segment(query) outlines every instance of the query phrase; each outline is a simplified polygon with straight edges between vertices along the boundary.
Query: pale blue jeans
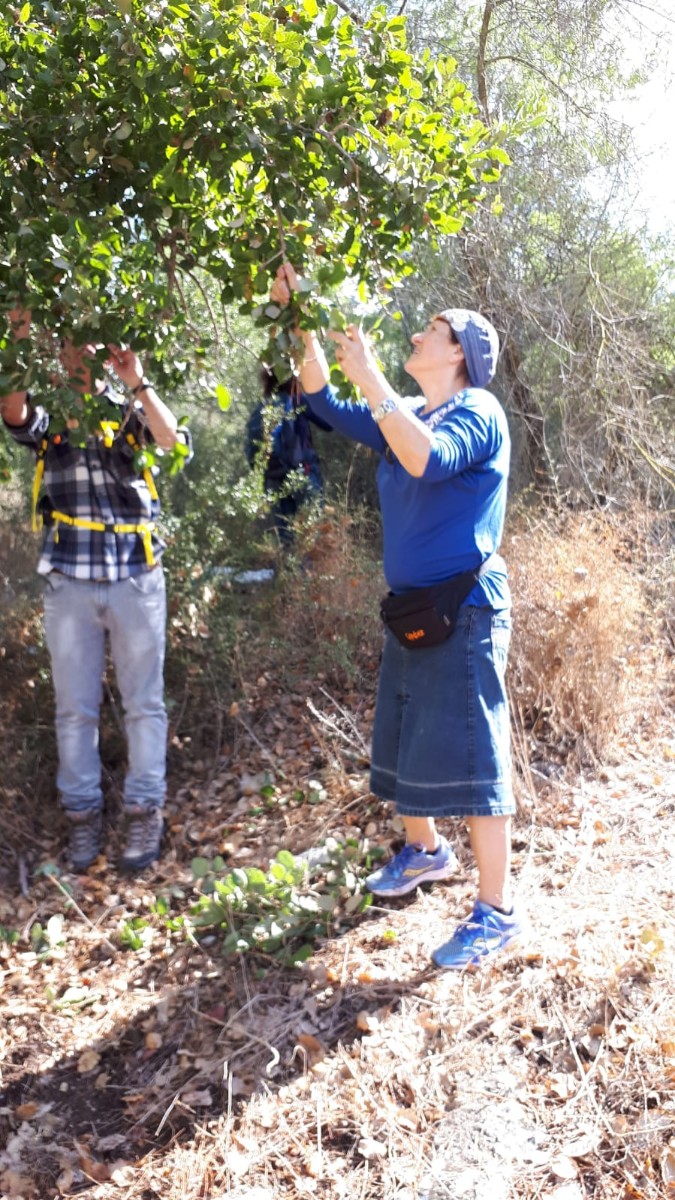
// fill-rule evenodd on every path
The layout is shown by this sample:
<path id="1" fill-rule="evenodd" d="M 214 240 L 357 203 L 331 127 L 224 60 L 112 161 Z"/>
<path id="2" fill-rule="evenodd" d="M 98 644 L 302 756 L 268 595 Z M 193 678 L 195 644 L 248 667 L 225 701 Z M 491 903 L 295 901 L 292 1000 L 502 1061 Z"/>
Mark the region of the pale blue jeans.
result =
<path id="1" fill-rule="evenodd" d="M 124 808 L 163 806 L 165 797 L 167 719 L 163 696 L 163 677 L 166 619 L 165 579 L 160 566 L 121 582 L 92 582 L 73 579 L 54 571 L 45 578 L 44 612 L 46 637 L 51 659 L 56 705 L 56 727 L 59 761 L 57 783 L 62 805 L 68 812 L 103 808 L 99 749 L 99 724 L 104 678 L 106 634 L 110 642 L 117 683 L 122 699 L 128 747 L 128 766 L 124 788 Z"/>

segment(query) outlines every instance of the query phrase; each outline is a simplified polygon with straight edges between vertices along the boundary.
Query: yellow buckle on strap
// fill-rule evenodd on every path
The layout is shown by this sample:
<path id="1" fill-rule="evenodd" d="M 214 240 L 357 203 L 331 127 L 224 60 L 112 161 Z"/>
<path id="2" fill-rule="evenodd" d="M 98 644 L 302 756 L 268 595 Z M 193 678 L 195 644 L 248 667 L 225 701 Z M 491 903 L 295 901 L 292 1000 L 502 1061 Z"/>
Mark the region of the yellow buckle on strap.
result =
<path id="1" fill-rule="evenodd" d="M 58 543 L 58 527 L 60 523 L 73 527 L 99 532 L 108 532 L 116 534 L 135 534 L 139 536 L 143 544 L 147 566 L 155 566 L 155 561 L 152 545 L 152 534 L 156 528 L 154 522 L 140 523 L 108 523 L 101 521 L 92 521 L 85 518 L 77 518 L 55 510 L 49 514 L 55 526 L 54 540 Z"/>
<path id="2" fill-rule="evenodd" d="M 120 423 L 116 421 L 101 420 L 100 425 L 101 434 L 106 448 L 111 448 L 113 444 L 115 433 L 120 427 Z"/>

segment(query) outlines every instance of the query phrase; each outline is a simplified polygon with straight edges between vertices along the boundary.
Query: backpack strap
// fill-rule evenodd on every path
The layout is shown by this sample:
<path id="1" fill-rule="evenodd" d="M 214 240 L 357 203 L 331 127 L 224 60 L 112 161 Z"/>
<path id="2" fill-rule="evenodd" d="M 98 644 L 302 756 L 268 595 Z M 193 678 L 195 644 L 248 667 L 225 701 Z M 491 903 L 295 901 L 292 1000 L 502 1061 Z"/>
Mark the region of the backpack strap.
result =
<path id="1" fill-rule="evenodd" d="M 50 437 L 44 436 L 40 441 L 36 454 L 36 466 L 32 489 L 31 528 L 33 532 L 39 532 L 43 525 L 43 519 L 38 510 L 38 505 L 44 472 L 45 458 L 49 447 Z M 101 421 L 100 434 L 107 449 L 112 446 L 115 434 L 120 428 L 120 423 L 112 421 Z M 159 497 L 152 472 L 149 467 L 144 469 L 141 473 L 149 492 L 152 501 L 158 501 Z M 135 454 L 142 448 L 132 432 L 126 431 L 125 439 Z M 58 445 L 61 440 L 61 434 L 52 435 L 51 440 Z M 145 542 L 146 548 L 146 556 L 151 562 Z M 124 532 L 135 531 L 125 529 Z"/>
<path id="2" fill-rule="evenodd" d="M 32 492 L 31 527 L 33 532 L 38 532 L 42 526 L 42 518 L 38 511 L 38 502 L 44 471 L 44 460 L 49 444 L 49 437 L 43 437 L 38 446 L 36 457 L 36 466 L 33 483 Z"/>

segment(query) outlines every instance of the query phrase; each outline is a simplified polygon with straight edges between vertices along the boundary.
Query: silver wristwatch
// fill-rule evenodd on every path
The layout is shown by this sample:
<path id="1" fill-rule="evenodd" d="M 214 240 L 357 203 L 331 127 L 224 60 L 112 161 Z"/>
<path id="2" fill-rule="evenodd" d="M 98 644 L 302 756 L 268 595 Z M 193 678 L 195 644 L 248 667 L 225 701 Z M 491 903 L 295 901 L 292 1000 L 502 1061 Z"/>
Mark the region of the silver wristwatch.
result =
<path id="1" fill-rule="evenodd" d="M 379 405 L 376 409 L 372 410 L 371 414 L 374 421 L 379 424 L 385 416 L 399 409 L 399 403 L 397 399 L 392 397 L 386 397 Z"/>

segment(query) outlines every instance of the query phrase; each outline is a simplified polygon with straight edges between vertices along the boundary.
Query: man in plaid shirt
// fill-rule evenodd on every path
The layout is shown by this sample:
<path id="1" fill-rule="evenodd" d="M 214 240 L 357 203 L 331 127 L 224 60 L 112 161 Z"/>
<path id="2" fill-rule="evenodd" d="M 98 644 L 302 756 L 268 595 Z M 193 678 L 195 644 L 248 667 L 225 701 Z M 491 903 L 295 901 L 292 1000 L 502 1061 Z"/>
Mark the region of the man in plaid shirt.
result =
<path id="1" fill-rule="evenodd" d="M 84 872 L 101 850 L 103 797 L 98 743 L 107 633 L 123 704 L 129 758 L 124 790 L 126 840 L 121 863 L 128 870 L 139 870 L 159 858 L 164 822 L 167 717 L 162 694 L 166 614 L 164 575 L 160 560 L 164 545 L 153 529 L 159 505 L 150 474 L 140 475 L 134 464 L 136 449 L 147 441 L 166 451 L 189 436 L 143 375 L 141 362 L 132 350 L 109 346 L 111 366 L 131 395 L 124 399 L 91 376 L 94 346 L 75 347 L 66 340 L 60 353 L 74 393 L 98 393 L 110 402 L 110 423 L 103 422 L 101 436 L 90 436 L 82 448 L 73 444 L 68 429 L 54 429 L 47 414 L 25 391 L 0 398 L 0 410 L 9 434 L 19 443 L 31 447 L 44 462 L 43 497 L 39 507 L 47 527 L 37 571 L 44 577 L 45 627 L 54 680 L 59 761 L 57 784 L 69 825 L 69 848 L 73 869 Z M 30 315 L 22 310 L 14 314 L 15 337 L 28 337 Z"/>

